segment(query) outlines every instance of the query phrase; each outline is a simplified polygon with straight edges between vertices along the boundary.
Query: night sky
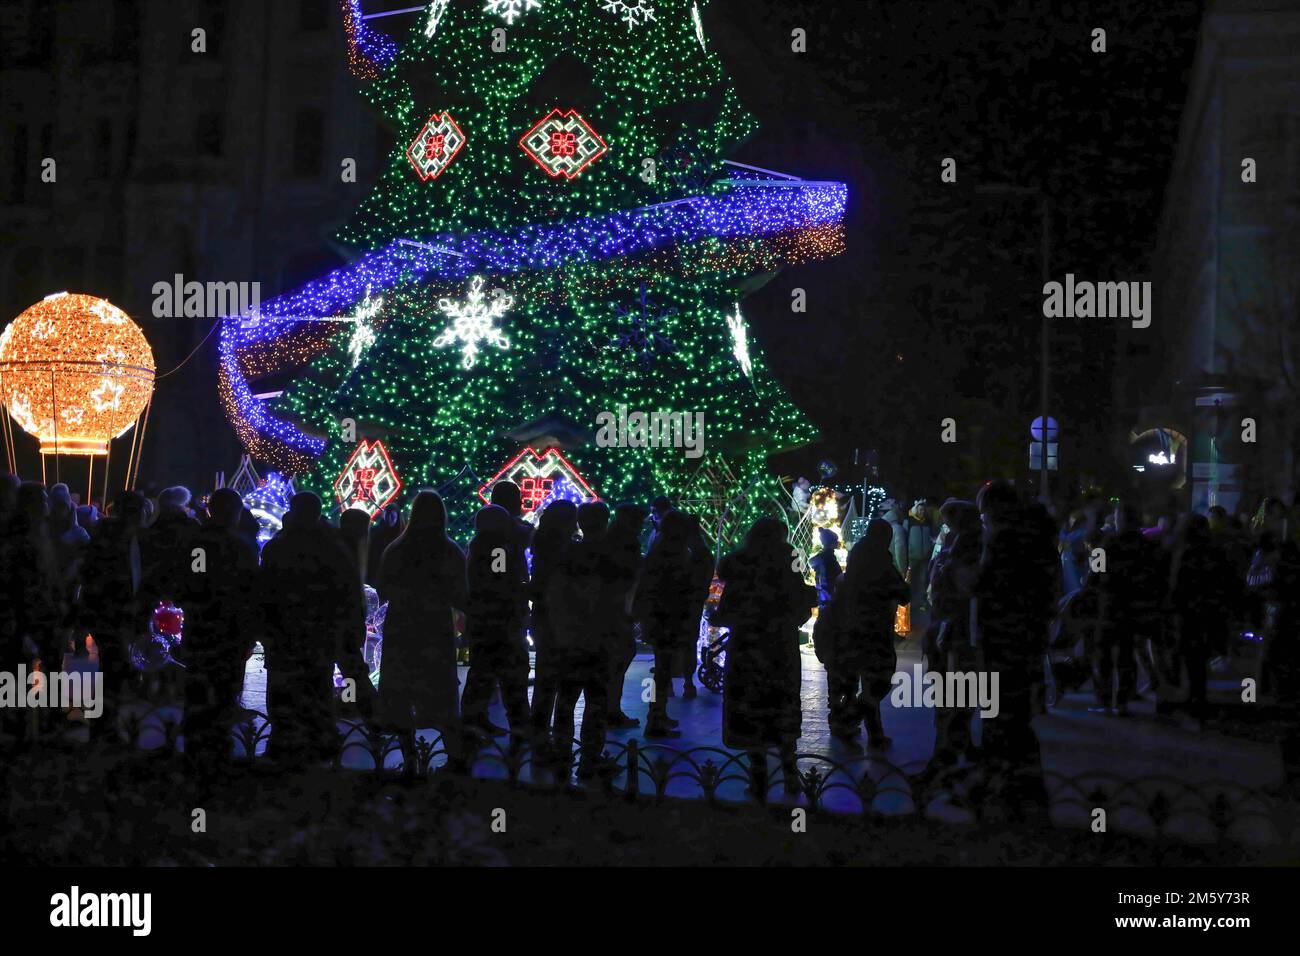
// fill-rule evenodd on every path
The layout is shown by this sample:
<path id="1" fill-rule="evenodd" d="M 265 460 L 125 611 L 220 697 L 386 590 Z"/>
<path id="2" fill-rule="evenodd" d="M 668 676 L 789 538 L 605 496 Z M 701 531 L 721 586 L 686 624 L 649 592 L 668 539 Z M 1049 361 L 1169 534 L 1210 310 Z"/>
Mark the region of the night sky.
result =
<path id="1" fill-rule="evenodd" d="M 775 458 L 779 473 L 814 475 L 819 459 L 839 463 L 843 481 L 862 477 L 852 466 L 854 449 L 877 451 L 881 480 L 900 496 L 969 494 L 984 477 L 1026 475 L 1029 420 L 1037 414 L 1040 295 L 1039 212 L 1035 200 L 980 194 L 981 184 L 1044 189 L 1052 203 L 1052 276 L 1128 281 L 1145 278 L 1194 52 L 1201 3 L 1161 3 L 1157 12 L 1119 0 L 1059 4 L 974 0 L 951 3 L 869 3 L 822 0 L 714 0 L 704 12 L 711 43 L 727 62 L 744 105 L 759 119 L 760 129 L 732 158 L 801 177 L 848 182 L 847 250 L 842 256 L 787 270 L 747 299 L 744 310 L 776 374 L 822 432 L 822 442 Z M 1125 422 L 1116 401 L 1113 324 L 1085 321 L 1055 325 L 1052 413 L 1062 422 L 1064 467 L 1098 461 L 1098 478 L 1121 479 L 1124 467 L 1111 442 Z M 163 448 L 148 448 L 145 469 L 157 479 L 191 480 L 234 465 L 235 442 L 215 395 L 216 336 L 159 393 L 154 434 L 203 422 L 206 434 L 228 436 L 226 447 L 211 443 L 211 461 L 175 463 Z M 175 324 L 150 323 L 161 372 L 196 345 Z M 307 281 L 323 273 L 338 256 L 324 243 Z M 409 15 L 373 21 L 401 37 L 411 28 Z M 956 418 L 959 443 L 940 443 L 940 421 Z M 330 37 L 340 62 L 347 56 L 342 26 L 335 20 Z M 1091 30 L 1107 30 L 1107 53 L 1090 52 Z M 941 160 L 957 160 L 957 183 L 941 183 Z M 807 313 L 791 313 L 791 290 L 807 290 Z M 807 30 L 807 53 L 791 52 L 791 30 Z M 409 0 L 373 0 L 368 11 L 411 6 Z"/>

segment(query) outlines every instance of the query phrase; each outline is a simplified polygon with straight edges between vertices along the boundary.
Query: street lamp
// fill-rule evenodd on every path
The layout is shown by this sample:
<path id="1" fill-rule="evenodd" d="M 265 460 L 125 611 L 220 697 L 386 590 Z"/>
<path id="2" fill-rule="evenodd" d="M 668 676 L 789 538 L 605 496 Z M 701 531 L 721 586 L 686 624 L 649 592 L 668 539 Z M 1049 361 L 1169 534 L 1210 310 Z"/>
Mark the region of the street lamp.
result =
<path id="1" fill-rule="evenodd" d="M 1041 321 L 1040 334 L 1040 412 L 1042 421 L 1040 469 L 1040 497 L 1046 503 L 1049 493 L 1048 473 L 1049 403 L 1050 363 L 1048 319 L 1044 311 Z M 1023 187 L 1006 184 L 989 184 L 975 187 L 978 194 L 1014 197 L 1031 197 L 1039 200 L 1041 215 L 1041 252 L 1042 280 L 1045 286 L 1050 280 L 1050 257 L 1051 225 L 1050 200 L 1039 187 Z"/>

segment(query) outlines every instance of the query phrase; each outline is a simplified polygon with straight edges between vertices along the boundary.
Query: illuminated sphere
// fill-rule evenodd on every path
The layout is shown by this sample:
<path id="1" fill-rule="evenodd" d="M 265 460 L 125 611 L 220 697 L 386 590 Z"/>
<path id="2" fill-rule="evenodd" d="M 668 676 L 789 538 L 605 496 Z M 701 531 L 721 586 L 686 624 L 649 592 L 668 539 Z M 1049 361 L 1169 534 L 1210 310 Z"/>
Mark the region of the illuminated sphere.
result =
<path id="1" fill-rule="evenodd" d="M 41 454 L 107 455 L 109 441 L 129 430 L 145 407 L 153 389 L 155 366 L 152 351 L 140 328 L 124 312 L 101 297 L 59 292 L 24 310 L 0 335 L 0 395 L 18 426 L 39 440 Z"/>

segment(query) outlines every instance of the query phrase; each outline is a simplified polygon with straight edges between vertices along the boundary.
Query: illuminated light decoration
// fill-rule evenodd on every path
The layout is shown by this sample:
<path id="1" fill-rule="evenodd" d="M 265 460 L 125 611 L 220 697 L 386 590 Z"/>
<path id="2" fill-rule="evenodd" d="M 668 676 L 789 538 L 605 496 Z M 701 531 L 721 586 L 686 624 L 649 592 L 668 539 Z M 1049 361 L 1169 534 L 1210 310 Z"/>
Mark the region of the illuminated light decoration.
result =
<path id="1" fill-rule="evenodd" d="M 628 26 L 629 30 L 635 27 L 655 20 L 654 6 L 646 0 L 633 0 L 629 2 L 622 0 L 599 0 L 603 9 L 619 16 Z"/>
<path id="2" fill-rule="evenodd" d="M 440 112 L 433 115 L 425 124 L 407 149 L 407 157 L 422 181 L 436 180 L 450 164 L 465 145 L 466 139 L 462 131 L 448 112 Z"/>
<path id="3" fill-rule="evenodd" d="M 448 6 L 432 38 L 426 36 L 428 0 L 406 0 L 417 8 L 398 58 L 360 91 L 391 128 L 404 131 L 370 192 L 335 238 L 351 252 L 349 265 L 280 297 L 256 322 L 222 324 L 221 398 L 249 452 L 325 496 L 355 447 L 336 439 L 339 417 L 362 416 L 382 436 L 401 475 L 489 475 L 522 447 L 561 447 L 575 469 L 606 498 L 641 499 L 682 488 L 692 471 L 639 448 L 572 447 L 544 434 L 502 437 L 553 412 L 587 425 L 602 407 L 702 409 L 729 469 L 724 501 L 739 500 L 726 521 L 744 525 L 771 497 L 766 455 L 815 438 L 815 431 L 768 370 L 757 342 L 750 342 L 751 378 L 733 357 L 726 317 L 756 276 L 843 251 L 844 185 L 808 182 L 726 163 L 727 155 L 756 130 L 720 58 L 692 30 L 692 0 L 653 0 L 656 22 L 637 30 L 593 0 L 552 3 L 516 19 L 505 61 L 484 40 L 491 27 L 505 24 L 469 0 Z M 457 376 L 461 349 L 434 349 L 440 298 L 460 300 L 475 275 L 508 288 L 517 303 L 503 326 L 512 348 L 481 356 L 473 372 Z M 578 108 L 610 148 L 575 179 L 527 174 L 511 144 L 553 106 Z M 625 332 L 616 310 L 643 281 L 657 304 L 678 312 L 652 328 L 676 345 L 645 370 L 608 344 Z M 435 107 L 451 109 L 459 126 L 474 138 L 435 185 L 412 175 L 405 149 Z M 592 81 L 582 101 L 534 104 L 536 79 L 565 55 L 580 58 Z M 322 322 L 351 315 L 367 290 L 386 299 L 376 343 L 354 369 L 348 347 L 353 327 Z M 690 151 L 683 172 L 643 179 L 643 161 L 677 145 Z M 719 108 L 682 127 L 661 122 L 706 98 Z M 465 523 L 480 499 L 474 494 L 450 504 L 453 527 Z M 426 76 L 442 98 L 422 108 L 412 76 Z"/>
<path id="4" fill-rule="evenodd" d="M 439 25 L 450 1 L 451 0 L 433 0 L 429 8 L 429 14 L 425 26 L 424 32 L 425 36 L 431 38 L 435 36 Z"/>
<path id="5" fill-rule="evenodd" d="M 223 404 L 245 449 L 290 474 L 305 472 L 325 449 L 327 441 L 273 415 L 249 385 L 248 376 L 275 374 L 301 365 L 329 347 L 328 326 L 308 318 L 354 311 L 369 290 L 391 291 L 405 285 L 468 278 L 472 267 L 484 264 L 494 272 L 544 271 L 606 261 L 611 287 L 625 285 L 629 258 L 645 259 L 656 274 L 692 269 L 703 275 L 733 272 L 774 272 L 784 266 L 835 255 L 843 250 L 843 220 L 847 196 L 844 184 L 750 178 L 715 183 L 716 193 L 570 223 L 532 225 L 514 233 L 490 232 L 439 236 L 417 245 L 399 240 L 291 293 L 262 303 L 258 321 L 249 325 L 233 319 L 222 323 L 218 390 Z"/>
<path id="6" fill-rule="evenodd" d="M 462 367 L 468 370 L 476 365 L 480 342 L 486 342 L 502 350 L 510 350 L 510 340 L 492 323 L 504 316 L 514 303 L 513 296 L 496 294 L 490 304 L 485 304 L 484 279 L 476 275 L 472 280 L 465 303 L 458 303 L 445 298 L 438 301 L 439 310 L 452 322 L 433 342 L 434 348 L 443 348 L 457 341 L 462 342 Z"/>
<path id="7" fill-rule="evenodd" d="M 0 395 L 15 421 L 39 441 L 41 454 L 107 455 L 109 442 L 131 428 L 152 396 L 155 368 L 152 352 L 139 327 L 122 311 L 100 297 L 63 293 L 44 299 L 21 313 L 0 336 Z"/>
<path id="8" fill-rule="evenodd" d="M 352 367 L 355 368 L 360 362 L 365 352 L 377 339 L 370 322 L 377 316 L 382 308 L 384 300 L 382 296 L 372 301 L 369 290 L 367 290 L 366 298 L 356 311 L 354 318 L 356 325 L 348 345 L 348 351 L 352 358 Z"/>
<path id="9" fill-rule="evenodd" d="M 635 354 L 642 369 L 648 369 L 658 355 L 673 353 L 675 344 L 665 334 L 650 329 L 650 321 L 653 317 L 656 324 L 661 325 L 678 313 L 676 308 L 658 309 L 652 317 L 650 313 L 645 284 L 641 285 L 640 300 L 637 306 L 629 308 L 620 305 L 617 311 L 620 318 L 629 327 L 610 342 L 613 348 L 630 349 Z"/>
<path id="10" fill-rule="evenodd" d="M 364 510 L 372 519 L 399 494 L 402 484 L 382 441 L 372 442 L 362 440 L 334 484 L 335 495 L 341 511 L 356 508 Z"/>
<path id="11" fill-rule="evenodd" d="M 498 15 L 509 25 L 513 26 L 516 18 L 531 10 L 542 8 L 541 0 L 487 0 L 487 4 L 482 12 Z"/>
<path id="12" fill-rule="evenodd" d="M 1176 464 L 1176 460 L 1174 456 L 1166 454 L 1164 451 L 1147 455 L 1147 461 L 1152 464 L 1163 466 L 1168 466 Z"/>
<path id="13" fill-rule="evenodd" d="M 257 542 L 259 549 L 283 527 L 283 518 L 289 507 L 290 500 L 296 492 L 292 481 L 277 473 L 272 472 L 255 487 L 245 493 L 242 497 L 243 502 L 258 523 Z"/>
<path id="14" fill-rule="evenodd" d="M 546 504 L 560 496 L 578 503 L 599 500 L 599 497 L 577 470 L 556 448 L 551 447 L 540 453 L 530 446 L 519 453 L 478 489 L 478 495 L 485 505 L 490 503 L 491 490 L 496 483 L 503 480 L 511 481 L 520 488 L 524 517 L 535 521 L 534 512 L 539 514 Z"/>
<path id="15" fill-rule="evenodd" d="M 726 318 L 731 337 L 733 353 L 746 377 L 752 378 L 752 363 L 749 351 L 746 326 L 738 303 L 735 303 L 735 314 Z"/>
<path id="16" fill-rule="evenodd" d="M 520 139 L 520 145 L 527 155 L 553 178 L 561 176 L 572 180 L 608 150 L 606 143 L 576 110 L 561 111 L 557 108 L 553 110 Z"/>
<path id="17" fill-rule="evenodd" d="M 692 18 L 696 36 L 702 50 L 707 51 L 706 40 L 704 32 L 702 20 L 698 4 L 692 4 Z"/>
<path id="18" fill-rule="evenodd" d="M 361 0 L 342 0 L 343 23 L 348 46 L 349 69 L 357 78 L 368 81 L 377 79 L 397 60 L 399 49 L 397 43 L 381 31 L 370 28 L 365 22 Z"/>

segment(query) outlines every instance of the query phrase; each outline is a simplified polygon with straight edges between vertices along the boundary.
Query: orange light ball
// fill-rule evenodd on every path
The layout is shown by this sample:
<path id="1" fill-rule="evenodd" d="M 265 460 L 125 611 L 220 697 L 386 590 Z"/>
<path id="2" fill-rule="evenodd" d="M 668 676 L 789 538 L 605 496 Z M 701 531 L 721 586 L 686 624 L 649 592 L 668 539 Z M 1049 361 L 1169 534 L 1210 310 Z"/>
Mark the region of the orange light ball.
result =
<path id="1" fill-rule="evenodd" d="M 140 328 L 123 311 L 102 298 L 65 292 L 51 295 L 24 311 L 0 333 L 0 397 L 18 426 L 39 440 L 41 454 L 106 455 L 109 442 L 132 427 L 151 396 L 156 371 L 152 351 Z"/>

